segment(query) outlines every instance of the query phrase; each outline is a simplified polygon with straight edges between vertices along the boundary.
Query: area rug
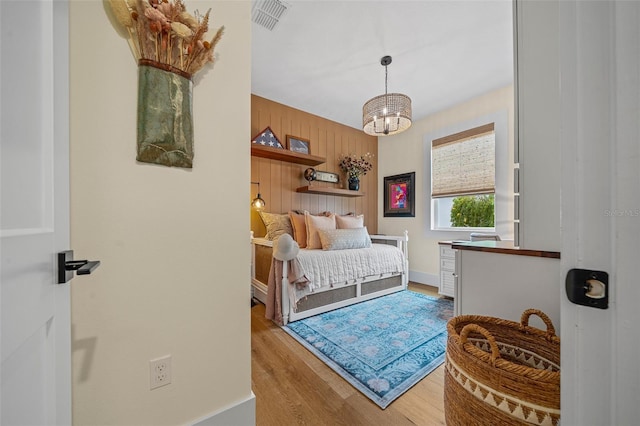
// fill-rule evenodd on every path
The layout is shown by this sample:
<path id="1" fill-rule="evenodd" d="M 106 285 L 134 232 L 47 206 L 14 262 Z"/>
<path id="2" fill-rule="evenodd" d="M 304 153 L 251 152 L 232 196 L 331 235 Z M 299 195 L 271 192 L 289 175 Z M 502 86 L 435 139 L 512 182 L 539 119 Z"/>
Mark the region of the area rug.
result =
<path id="1" fill-rule="evenodd" d="M 437 298 L 407 290 L 363 302 L 288 324 L 283 329 L 356 388 L 383 409 L 436 368 L 443 363 L 446 347 L 446 324 L 453 314 L 453 302 L 449 299 Z"/>

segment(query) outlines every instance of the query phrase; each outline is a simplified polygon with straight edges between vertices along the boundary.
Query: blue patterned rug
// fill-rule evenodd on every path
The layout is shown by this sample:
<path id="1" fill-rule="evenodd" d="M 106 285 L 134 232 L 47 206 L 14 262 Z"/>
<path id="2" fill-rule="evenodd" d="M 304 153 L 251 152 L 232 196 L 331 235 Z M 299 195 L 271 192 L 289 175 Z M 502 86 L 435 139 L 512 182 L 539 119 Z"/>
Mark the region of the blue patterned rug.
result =
<path id="1" fill-rule="evenodd" d="M 453 314 L 453 300 L 433 297 L 406 290 L 287 324 L 283 329 L 356 388 L 383 409 L 436 368 L 444 361 L 447 335 L 446 324 Z"/>

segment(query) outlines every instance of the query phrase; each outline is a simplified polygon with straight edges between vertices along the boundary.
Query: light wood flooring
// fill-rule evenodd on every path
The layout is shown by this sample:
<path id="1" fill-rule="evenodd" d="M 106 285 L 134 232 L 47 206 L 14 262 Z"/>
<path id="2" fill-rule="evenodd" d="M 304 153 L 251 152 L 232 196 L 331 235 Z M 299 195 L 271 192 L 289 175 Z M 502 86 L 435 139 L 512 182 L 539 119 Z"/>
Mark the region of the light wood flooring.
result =
<path id="1" fill-rule="evenodd" d="M 443 399 L 444 369 L 440 366 L 383 410 L 363 395 L 271 321 L 264 318 L 265 306 L 259 303 L 251 309 L 252 377 L 252 388 L 256 398 L 256 426 L 315 425 L 374 425 L 378 426 L 391 425 L 444 425 Z M 409 290 L 437 296 L 437 288 L 410 283 Z"/>

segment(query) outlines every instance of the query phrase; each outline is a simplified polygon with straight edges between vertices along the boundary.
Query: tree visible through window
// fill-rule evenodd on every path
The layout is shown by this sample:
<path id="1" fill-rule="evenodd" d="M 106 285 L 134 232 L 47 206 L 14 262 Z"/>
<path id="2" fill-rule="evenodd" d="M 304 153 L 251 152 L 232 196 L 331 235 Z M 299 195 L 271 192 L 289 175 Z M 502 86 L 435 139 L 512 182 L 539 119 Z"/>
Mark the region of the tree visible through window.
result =
<path id="1" fill-rule="evenodd" d="M 494 194 L 489 195 L 467 196 L 457 197 L 453 199 L 453 204 L 450 215 L 451 227 L 470 227 L 474 228 L 485 227 L 495 227 L 494 206 Z"/>

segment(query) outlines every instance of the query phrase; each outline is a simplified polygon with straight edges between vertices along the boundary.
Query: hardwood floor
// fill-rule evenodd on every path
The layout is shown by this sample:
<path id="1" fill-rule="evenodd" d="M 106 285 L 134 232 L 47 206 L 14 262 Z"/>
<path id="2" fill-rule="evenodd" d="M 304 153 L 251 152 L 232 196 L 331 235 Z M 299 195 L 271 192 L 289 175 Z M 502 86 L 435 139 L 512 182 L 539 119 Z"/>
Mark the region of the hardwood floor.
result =
<path id="1" fill-rule="evenodd" d="M 256 426 L 310 425 L 399 425 L 444 425 L 443 396 L 444 372 L 443 366 L 439 367 L 383 410 L 359 392 L 272 322 L 264 318 L 265 306 L 259 303 L 251 309 L 252 369 L 252 389 L 256 396 Z M 410 283 L 409 290 L 437 296 L 437 288 Z"/>

